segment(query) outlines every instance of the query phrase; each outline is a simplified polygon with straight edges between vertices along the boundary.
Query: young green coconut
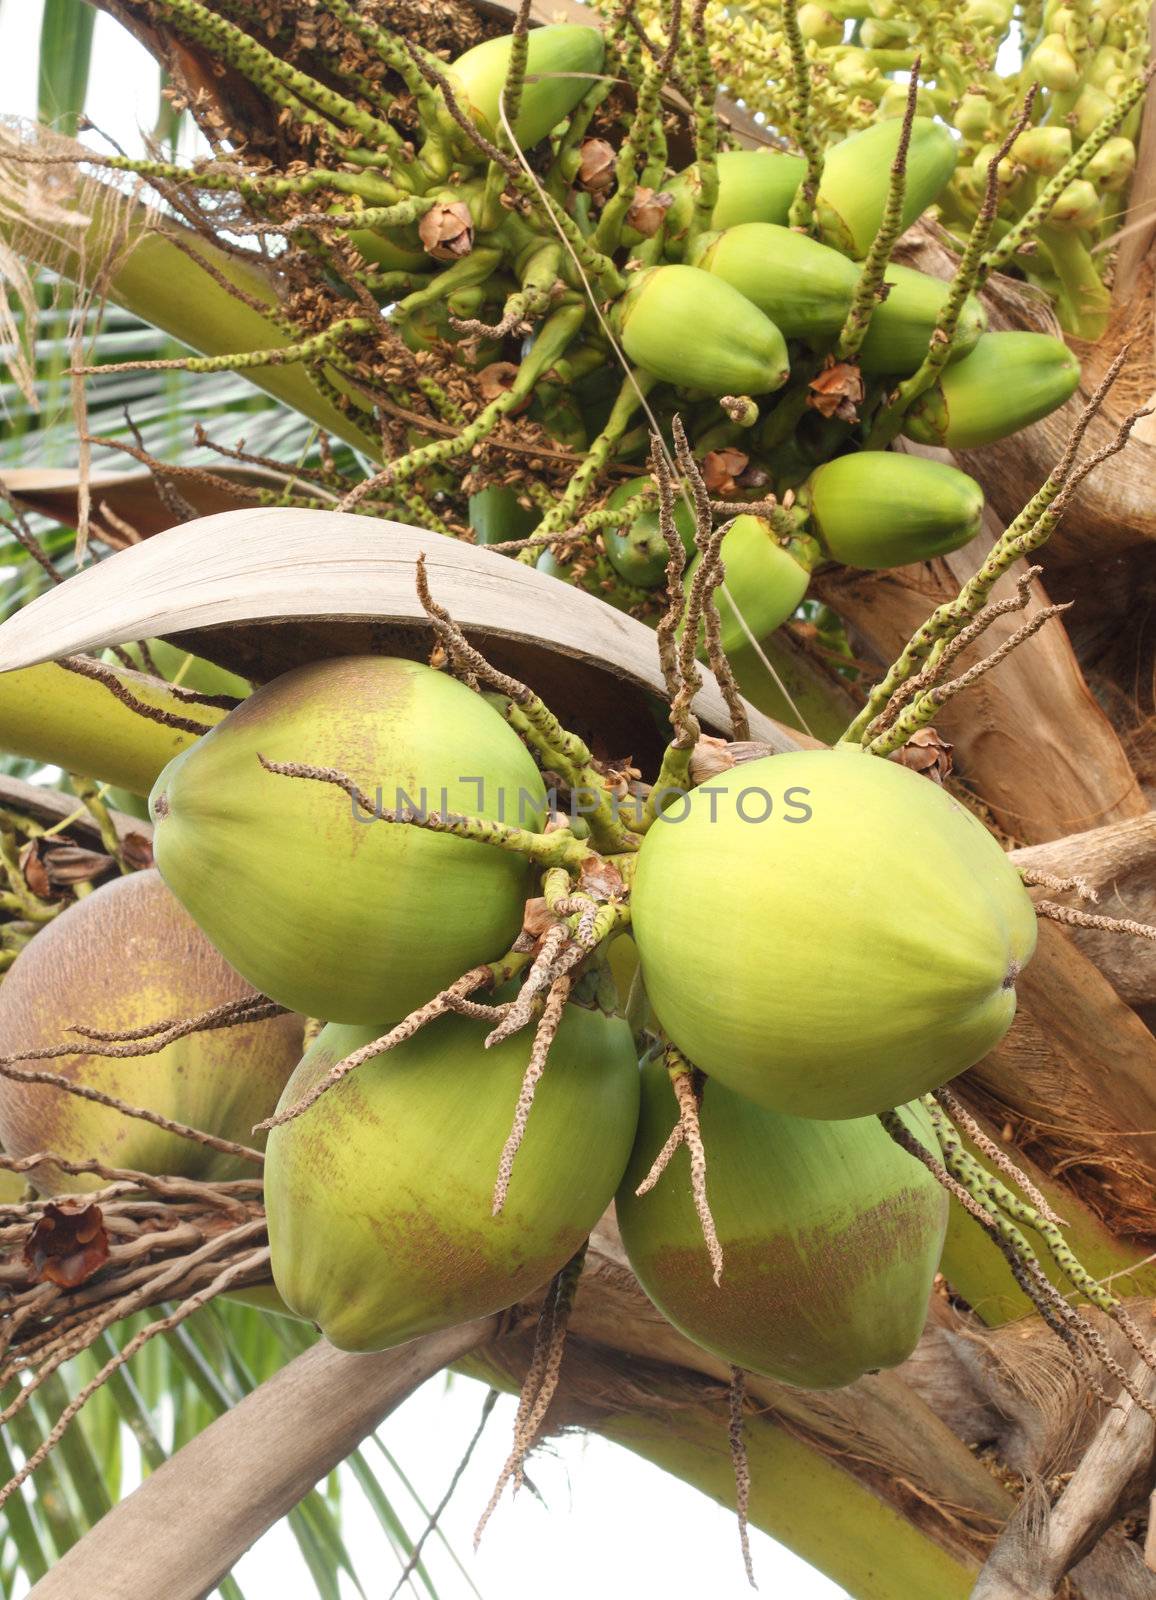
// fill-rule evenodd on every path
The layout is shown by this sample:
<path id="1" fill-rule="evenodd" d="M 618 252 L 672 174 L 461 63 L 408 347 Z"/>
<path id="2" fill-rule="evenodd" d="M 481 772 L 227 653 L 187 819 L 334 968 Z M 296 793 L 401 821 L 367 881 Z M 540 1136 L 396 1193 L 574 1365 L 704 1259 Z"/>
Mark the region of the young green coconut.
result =
<path id="1" fill-rule="evenodd" d="M 522 856 L 416 827 L 392 825 L 380 817 L 408 808 L 512 822 L 534 833 L 541 827 L 545 796 L 541 775 L 522 742 L 488 703 L 456 680 L 415 661 L 384 657 L 352 657 L 309 663 L 266 685 L 162 772 L 151 797 L 157 863 L 168 884 L 229 962 L 264 994 L 307 1015 L 351 1023 L 394 1022 L 476 964 L 502 955 L 520 929 L 530 870 Z M 369 809 L 330 783 L 307 781 L 335 769 L 349 774 L 361 788 Z M 262 762 L 289 769 L 292 782 Z"/>
<path id="2" fill-rule="evenodd" d="M 484 1028 L 475 1017 L 442 1016 L 394 1048 L 359 1065 L 299 1116 L 274 1129 L 269 1138 L 265 1188 L 274 1278 L 284 1301 L 341 1349 L 361 1351 L 389 1348 L 429 1331 L 501 1310 L 547 1282 L 575 1253 L 615 1193 L 630 1154 L 638 1113 L 638 1074 L 631 1031 L 593 974 L 564 1007 L 501 1209 L 494 1215 L 495 1187 L 532 1048 L 525 1033 L 484 1048 Z M 286 1087 L 281 1106 L 291 1107 L 322 1081 L 338 1062 L 374 1039 L 372 1030 L 330 1025 L 320 1034 Z"/>
<path id="3" fill-rule="evenodd" d="M 1015 979 L 1034 951 L 1037 916 L 1017 872 L 982 824 L 941 788 L 901 766 L 854 750 L 791 752 L 740 765 L 674 802 L 642 841 L 632 894 L 632 927 L 650 1000 L 667 1035 L 694 1064 L 733 1090 L 786 1115 L 844 1119 L 884 1111 L 942 1085 L 993 1048 L 1015 1016 Z"/>
<path id="4" fill-rule="evenodd" d="M 630 1265 L 652 1302 L 682 1333 L 730 1364 L 805 1388 L 833 1388 L 907 1359 L 919 1339 L 945 1236 L 948 1198 L 928 1170 L 895 1144 L 875 1117 L 843 1121 L 818 1121 L 780 1115 L 753 1104 L 712 1078 L 703 1085 L 699 1117 L 709 1204 L 724 1264 L 716 1284 L 692 1196 L 691 1153 L 683 1142 L 649 1192 L 638 1194 L 671 1130 L 674 1102 L 667 1070 L 661 1059 L 643 1066 L 639 1133 L 615 1206 Z M 908 1129 L 932 1152 L 939 1151 L 927 1114 L 916 1104 L 900 1112 Z"/>
<path id="5" fill-rule="evenodd" d="M 68 907 L 25 948 L 0 985 L 0 1056 L 29 1056 L 10 1070 L 48 1072 L 226 1140 L 252 1145 L 251 1130 L 273 1108 L 300 1055 L 302 1019 L 283 1014 L 224 1028 L 189 1033 L 154 1052 L 119 1058 L 86 1053 L 75 1026 L 122 1036 L 156 1023 L 199 1016 L 210 1009 L 258 998 L 221 957 L 152 869 L 120 878 Z M 257 1169 L 250 1162 L 54 1086 L 0 1076 L 0 1147 L 16 1158 L 46 1149 L 72 1162 L 96 1159 L 105 1165 L 210 1180 L 252 1176 Z M 49 1162 L 30 1175 L 44 1193 L 92 1190 L 107 1181 L 98 1174 L 70 1174 Z M 63 1044 L 75 1052 L 53 1058 L 46 1053 Z"/>

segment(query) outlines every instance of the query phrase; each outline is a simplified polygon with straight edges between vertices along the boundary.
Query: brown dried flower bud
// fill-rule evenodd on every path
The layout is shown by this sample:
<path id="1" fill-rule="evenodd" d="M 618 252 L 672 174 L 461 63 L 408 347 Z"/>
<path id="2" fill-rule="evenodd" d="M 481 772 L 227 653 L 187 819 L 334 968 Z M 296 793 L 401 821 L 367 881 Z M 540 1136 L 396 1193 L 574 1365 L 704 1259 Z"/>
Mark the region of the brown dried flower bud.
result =
<path id="1" fill-rule="evenodd" d="M 463 257 L 472 251 L 474 239 L 473 220 L 468 206 L 463 202 L 436 203 L 422 218 L 418 226 L 418 234 L 425 249 L 435 260 L 450 261 Z"/>
<path id="2" fill-rule="evenodd" d="M 483 399 L 488 403 L 498 398 L 511 388 L 519 369 L 516 363 L 505 361 L 497 361 L 489 364 L 480 369 L 476 375 L 477 386 Z"/>
<path id="3" fill-rule="evenodd" d="M 645 186 L 639 186 L 625 215 L 625 224 L 646 238 L 653 237 L 661 226 L 666 212 L 674 202 L 674 196 L 667 191 L 655 191 Z"/>
<path id="4" fill-rule="evenodd" d="M 770 746 L 760 741 L 729 741 L 709 735 L 701 735 L 690 757 L 689 774 L 692 785 L 697 786 L 739 765 L 774 754 Z"/>
<path id="5" fill-rule="evenodd" d="M 942 784 L 953 770 L 953 745 L 945 740 L 930 726 L 916 731 L 900 749 L 892 753 L 891 759 L 927 777 L 938 784 Z"/>
<path id="6" fill-rule="evenodd" d="M 577 185 L 591 194 L 600 193 L 611 186 L 613 181 L 616 158 L 616 151 L 607 141 L 597 138 L 588 138 L 582 144 L 579 151 L 580 162 L 576 176 Z"/>
<path id="7" fill-rule="evenodd" d="M 828 356 L 827 366 L 808 384 L 807 404 L 826 418 L 835 417 L 850 422 L 858 421 L 858 408 L 865 396 L 865 388 L 858 366 L 848 363 L 836 363 Z"/>
<path id="8" fill-rule="evenodd" d="M 725 498 L 736 490 L 736 480 L 749 464 L 749 456 L 737 448 L 728 446 L 721 449 L 708 452 L 702 459 L 701 468 L 703 480 L 708 490 Z"/>
<path id="9" fill-rule="evenodd" d="M 727 395 L 720 398 L 720 407 L 732 422 L 742 427 L 751 427 L 757 422 L 759 414 L 757 404 L 751 397 L 742 395 Z"/>

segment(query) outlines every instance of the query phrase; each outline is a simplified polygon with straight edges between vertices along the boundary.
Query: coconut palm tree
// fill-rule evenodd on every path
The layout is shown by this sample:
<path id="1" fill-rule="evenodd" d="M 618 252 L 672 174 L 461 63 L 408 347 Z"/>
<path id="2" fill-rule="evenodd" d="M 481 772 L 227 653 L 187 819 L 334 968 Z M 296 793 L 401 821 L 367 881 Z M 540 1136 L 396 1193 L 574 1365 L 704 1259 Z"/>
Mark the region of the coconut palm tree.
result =
<path id="1" fill-rule="evenodd" d="M 631 9 L 607 13 L 614 79 L 586 38 L 525 72 L 526 23 L 494 7 L 101 1 L 164 65 L 174 100 L 209 143 L 200 163 L 85 155 L 63 132 L 3 136 L 0 228 L 24 345 L 14 345 L 7 622 L 0 636 L 0 743 L 10 754 L 3 815 L 7 963 L 73 902 L 147 862 L 148 824 L 108 805 L 108 785 L 139 801 L 175 749 L 192 747 L 226 707 L 183 697 L 150 656 L 98 656 L 158 636 L 257 683 L 317 657 L 382 649 L 427 657 L 431 611 L 412 586 L 416 556 L 428 555 L 436 599 L 495 663 L 524 680 L 628 782 L 666 771 L 654 704 L 686 687 L 653 644 L 662 597 L 612 541 L 624 521 L 613 487 L 646 474 L 652 428 L 674 448 L 685 415 L 704 491 L 731 515 L 752 504 L 804 573 L 782 616 L 754 616 L 732 543 L 720 627 L 733 617 L 741 704 L 717 649 L 693 700 L 707 750 L 790 750 L 858 727 L 976 811 L 1047 899 L 1014 1030 L 957 1082 L 945 1107 L 973 1153 L 941 1150 L 974 1214 L 956 1206 L 918 1349 L 899 1366 L 829 1391 L 748 1375 L 668 1323 L 642 1291 L 609 1216 L 593 1231 L 578 1295 L 563 1273 L 525 1303 L 372 1355 L 345 1355 L 296 1322 L 218 1298 L 195 1310 L 197 1262 L 140 1310 L 116 1320 L 14 1412 L 7 1447 L 14 1476 L 110 1360 L 108 1376 L 36 1469 L 32 1498 L 10 1497 L 2 1569 L 43 1594 L 237 1592 L 228 1570 L 257 1535 L 286 1513 L 319 1594 L 351 1568 L 335 1504 L 318 1485 L 345 1460 L 403 1562 L 415 1553 L 367 1439 L 422 1380 L 450 1366 L 547 1410 L 519 1435 L 511 1472 L 543 1428 L 597 1431 L 742 1512 L 861 1596 L 1155 1593 L 1143 1550 L 1154 1390 L 1142 1307 L 1121 1334 L 1119 1298 L 1150 1295 L 1152 982 L 1145 944 L 1115 924 L 1150 922 L 1145 612 L 1151 515 L 1143 424 L 1118 469 L 1069 481 L 1044 576 L 993 613 L 970 583 L 986 559 L 1002 572 L 1026 552 L 1003 534 L 1042 486 L 1089 399 L 1081 459 L 1124 444 L 1129 406 L 1153 385 L 1135 350 L 1116 366 L 1126 329 L 1151 315 L 1142 254 L 1152 170 L 1143 156 L 1115 253 L 1114 309 L 1070 399 L 999 439 L 941 434 L 986 495 L 986 522 L 944 552 L 907 549 L 908 561 L 838 558 L 834 514 L 818 515 L 818 467 L 875 459 L 955 368 L 929 358 L 903 381 L 871 384 L 864 348 L 904 211 L 936 160 L 919 123 L 893 119 L 866 253 L 825 356 L 791 345 L 792 380 L 772 403 L 774 345 L 749 301 L 733 349 L 704 297 L 649 314 L 679 224 L 706 240 L 719 142 L 792 141 L 803 158 L 782 223 L 829 238 L 868 188 L 862 164 L 846 196 L 822 150 L 830 96 L 808 120 L 809 50 L 791 9 L 777 46 L 794 79 L 768 91 L 765 126 L 718 99 L 699 10 L 668 43 L 669 12 L 642 42 Z M 901 262 L 948 281 L 983 293 L 988 328 L 1055 336 L 1052 305 L 981 262 L 1011 267 L 1079 172 L 1000 201 L 998 160 L 990 165 L 994 215 L 956 182 L 953 207 L 904 235 Z M 910 729 L 874 687 L 930 612 L 962 594 L 1000 668 L 928 703 Z M 1066 1219 L 1061 1296 L 990 1245 L 960 1177 L 976 1152 L 1004 1173 L 1013 1151 L 1022 1195 L 995 1203 L 1005 1244 L 1016 1225 L 1046 1254 L 1053 1213 Z M 81 104 L 84 7 L 61 0 L 45 9 L 44 110 Z M 444 72 L 467 48 L 508 35 L 517 20 L 509 86 Z M 1141 98 L 1138 77 L 1083 139 L 1085 167 Z M 153 1472 L 120 1501 L 126 1427 Z M 5 1251 L 22 1250 L 43 1201 L 14 1212 Z M 569 1324 L 565 1361 L 544 1379 L 542 1349 Z M 946 350 L 959 320 L 939 299 L 930 320 Z M 235 1255 L 240 1283 L 266 1289 L 268 1269 Z M 1070 895 L 1076 878 L 1102 893 L 1094 911 Z M 693 162 L 703 191 L 663 183 Z M 74 805 L 44 780 L 73 773 Z M 103 1262 L 81 1282 L 120 1286 Z M 478 546 L 521 542 L 509 563 Z M 646 499 L 662 504 L 662 453 Z M 698 569 L 712 558 L 700 516 Z"/>

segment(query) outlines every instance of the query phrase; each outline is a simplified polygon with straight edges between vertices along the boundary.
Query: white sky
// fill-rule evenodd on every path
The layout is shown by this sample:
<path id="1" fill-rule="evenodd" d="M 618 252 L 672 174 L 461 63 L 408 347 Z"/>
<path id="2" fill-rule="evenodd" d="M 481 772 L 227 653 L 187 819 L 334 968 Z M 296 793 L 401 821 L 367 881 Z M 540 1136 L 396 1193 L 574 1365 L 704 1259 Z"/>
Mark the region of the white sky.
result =
<path id="1" fill-rule="evenodd" d="M 502 1398 L 442 1525 L 485 1600 L 590 1600 L 590 1596 L 662 1595 L 665 1600 L 741 1600 L 748 1595 L 732 1514 L 633 1455 L 596 1437 L 566 1437 L 533 1461 L 532 1475 L 546 1505 L 526 1493 L 497 1511 L 476 1559 L 471 1553 L 472 1532 L 508 1449 L 515 1402 Z M 383 1425 L 380 1436 L 428 1504 L 437 1503 L 476 1425 L 485 1389 L 470 1379 L 433 1379 Z M 143 150 L 139 130 L 153 126 L 158 103 L 159 73 L 151 58 L 114 22 L 101 14 L 96 21 L 94 60 L 86 110 L 94 122 L 131 152 Z M 0 0 L 0 115 L 36 115 L 36 56 L 42 0 Z M 291 1534 L 283 1525 L 262 1539 L 234 1570 L 247 1600 L 305 1600 L 314 1591 Z M 343 1472 L 343 1531 L 370 1600 L 387 1600 L 398 1570 L 383 1535 L 349 1472 Z M 839 1600 L 844 1591 L 757 1530 L 751 1534 L 755 1568 L 762 1592 L 783 1600 Z M 466 1600 L 471 1591 L 437 1541 L 430 1541 L 427 1564 L 445 1600 Z M 415 1535 L 422 1521 L 384 1461 L 381 1482 Z M 381 1458 L 371 1444 L 366 1451 L 374 1462 Z"/>

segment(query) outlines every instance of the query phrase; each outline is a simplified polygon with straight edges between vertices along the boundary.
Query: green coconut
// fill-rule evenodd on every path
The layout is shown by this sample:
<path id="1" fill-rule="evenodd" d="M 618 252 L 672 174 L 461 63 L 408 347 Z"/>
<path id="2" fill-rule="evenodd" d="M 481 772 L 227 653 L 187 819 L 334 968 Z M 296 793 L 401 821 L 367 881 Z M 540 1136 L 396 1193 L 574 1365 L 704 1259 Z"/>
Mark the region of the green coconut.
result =
<path id="1" fill-rule="evenodd" d="M 486 845 L 368 816 L 334 785 L 268 773 L 257 759 L 341 769 L 352 777 L 375 805 L 475 815 L 539 829 L 544 807 L 543 781 L 527 750 L 493 708 L 456 680 L 417 662 L 387 657 L 348 657 L 308 664 L 265 685 L 161 774 L 150 800 L 157 863 L 166 881 L 228 961 L 262 992 L 307 1015 L 348 1022 L 395 1022 L 475 964 L 502 956 L 520 928 L 530 877 L 524 857 Z"/>
<path id="2" fill-rule="evenodd" d="M 894 118 L 872 124 L 827 149 L 815 212 L 825 242 L 858 259 L 865 257 L 882 221 L 887 201 L 891 166 L 897 151 L 903 120 Z M 906 229 L 932 204 L 953 175 L 957 157 L 955 140 L 947 126 L 927 117 L 915 117 L 907 156 L 902 225 Z"/>
<path id="3" fill-rule="evenodd" d="M 628 1160 L 637 1122 L 638 1074 L 630 1029 L 601 996 L 585 1004 L 569 1001 L 546 1063 L 501 1213 L 491 1215 L 497 1166 L 511 1126 L 532 1039 L 526 1032 L 486 1050 L 484 1022 L 449 1015 L 438 1019 L 394 1050 L 357 1068 L 301 1116 L 273 1130 L 269 1139 L 265 1190 L 275 1284 L 286 1303 L 341 1349 L 363 1351 L 387 1348 L 427 1332 L 501 1310 L 545 1283 L 573 1255 L 612 1198 Z M 372 1029 L 330 1025 L 319 1035 L 285 1089 L 282 1106 L 296 1102 L 341 1058 L 372 1040 Z"/>
<path id="4" fill-rule="evenodd" d="M 792 616 L 806 594 L 817 549 L 811 540 L 796 537 L 784 544 L 767 520 L 747 513 L 736 517 L 723 539 L 720 552 L 725 570 L 724 586 L 716 592 L 723 648 L 727 654 L 737 653 L 749 644 L 749 637 L 762 640 Z M 703 558 L 697 553 L 684 578 L 688 594 Z"/>
<path id="5" fill-rule="evenodd" d="M 876 305 L 857 360 L 867 375 L 910 374 L 916 371 L 928 353 L 931 337 L 942 315 L 950 290 L 950 284 L 931 275 L 892 262 L 885 270 L 885 281 L 890 288 L 886 298 Z M 958 360 L 972 350 L 987 327 L 987 316 L 977 297 L 969 294 L 961 308 L 952 341 L 950 361 Z"/>
<path id="6" fill-rule="evenodd" d="M 1080 381 L 1080 361 L 1059 338 L 1031 331 L 1003 331 L 983 334 L 969 354 L 947 367 L 934 386 L 921 395 L 904 418 L 903 433 L 919 442 L 955 449 L 969 449 L 1001 440 L 1054 411 L 1072 396 Z"/>
<path id="7" fill-rule="evenodd" d="M 998 1044 L 1015 1016 L 1015 980 L 1035 949 L 1036 913 L 1015 869 L 983 825 L 945 790 L 899 764 L 846 749 L 792 752 L 740 765 L 674 803 L 643 840 L 632 895 L 632 924 L 649 997 L 666 1033 L 695 1065 L 763 1106 L 798 1117 L 847 1118 L 880 1112 L 946 1083 Z"/>
<path id="8" fill-rule="evenodd" d="M 620 576 L 639 587 L 654 588 L 665 580 L 669 552 L 661 532 L 657 508 L 641 510 L 626 516 L 620 525 L 604 529 L 602 535 L 608 559 Z M 645 490 L 653 487 L 653 479 L 644 477 L 619 484 L 607 498 L 607 508 L 624 507 L 629 514 L 632 501 Z M 695 524 L 693 512 L 679 496 L 674 503 L 673 514 L 676 527 L 688 558 L 694 553 Z"/>
<path id="9" fill-rule="evenodd" d="M 689 262 L 730 284 L 772 319 L 786 337 L 826 342 L 835 337 L 843 326 L 859 275 L 859 266 L 838 251 L 788 227 L 752 221 L 731 227 L 722 232 L 704 235 L 692 246 Z"/>
<path id="10" fill-rule="evenodd" d="M 789 376 L 789 358 L 783 334 L 767 316 L 723 279 L 692 266 L 667 265 L 632 273 L 628 290 L 613 312 L 618 334 L 629 358 L 661 380 L 712 395 L 762 395 L 781 388 Z"/>
<path id="11" fill-rule="evenodd" d="M 51 1072 L 223 1138 L 253 1146 L 252 1127 L 271 1112 L 300 1055 L 302 1019 L 284 1015 L 227 1029 L 193 1033 L 150 1055 L 119 1059 L 83 1054 L 36 1060 L 33 1053 L 68 1041 L 73 1024 L 107 1032 L 124 1032 L 173 1018 L 195 1016 L 211 1008 L 249 996 L 253 992 L 213 947 L 152 869 L 115 880 L 68 907 L 25 947 L 0 985 L 0 1055 L 32 1055 L 27 1067 Z M 74 1162 L 95 1158 L 106 1165 L 211 1180 L 254 1175 L 254 1165 L 51 1086 L 0 1078 L 0 1147 L 17 1158 L 45 1149 Z M 92 1190 L 107 1181 L 95 1174 L 71 1175 L 49 1162 L 30 1175 L 44 1193 Z"/>
<path id="12" fill-rule="evenodd" d="M 683 1146 L 650 1193 L 635 1195 L 672 1128 L 676 1105 L 661 1061 L 644 1066 L 638 1136 L 616 1203 L 620 1233 L 632 1268 L 652 1302 L 682 1333 L 729 1364 L 807 1389 L 833 1388 L 906 1360 L 920 1337 L 946 1231 L 948 1199 L 927 1169 L 893 1142 L 875 1117 L 826 1122 L 786 1116 L 758 1107 L 712 1078 L 705 1081 L 700 1112 L 708 1198 L 723 1254 L 722 1278 L 716 1286 L 692 1196 L 689 1154 Z M 930 1150 L 936 1148 L 927 1114 L 916 1104 L 900 1111 L 909 1128 Z"/>
<path id="13" fill-rule="evenodd" d="M 983 491 L 976 481 L 950 464 L 897 452 L 861 451 L 831 460 L 816 469 L 799 492 L 799 502 L 809 509 L 809 527 L 831 558 L 848 565 L 876 570 L 934 558 L 966 545 L 981 529 L 984 505 Z"/>
<path id="14" fill-rule="evenodd" d="M 555 24 L 531 30 L 528 34 L 526 72 L 514 133 L 524 149 L 537 144 L 557 123 L 563 121 L 592 87 L 604 64 L 605 40 L 599 29 L 575 24 Z M 500 102 L 507 80 L 514 35 L 502 35 L 472 47 L 452 63 L 446 74 L 468 115 L 491 140 L 502 137 Z M 458 143 L 461 133 L 446 113 L 447 129 Z"/>

